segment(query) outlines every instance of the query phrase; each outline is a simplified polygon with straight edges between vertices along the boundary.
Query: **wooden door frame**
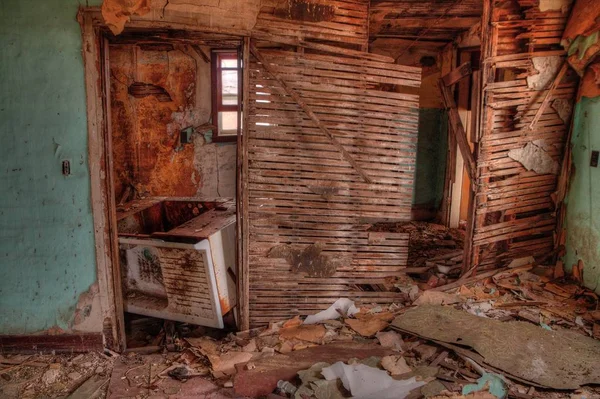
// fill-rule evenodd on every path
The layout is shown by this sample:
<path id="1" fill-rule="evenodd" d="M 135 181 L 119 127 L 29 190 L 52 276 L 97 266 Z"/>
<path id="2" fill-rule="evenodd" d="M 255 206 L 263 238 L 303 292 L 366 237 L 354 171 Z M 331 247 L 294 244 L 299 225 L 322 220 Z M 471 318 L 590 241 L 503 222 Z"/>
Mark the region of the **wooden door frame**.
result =
<path id="1" fill-rule="evenodd" d="M 104 22 L 99 7 L 80 7 L 77 17 L 82 33 L 82 49 L 85 75 L 89 170 L 91 185 L 91 201 L 93 218 L 97 273 L 104 341 L 104 346 L 114 351 L 120 352 L 126 349 L 123 299 L 122 294 L 118 247 L 116 208 L 113 184 L 111 117 L 110 112 L 110 79 L 108 63 L 108 27 Z M 127 27 L 150 31 L 162 29 L 173 29 L 185 31 L 224 34 L 248 41 L 249 32 L 241 30 L 228 30 L 164 21 L 152 21 L 133 18 Z M 243 265 L 245 256 L 243 250 L 244 219 L 238 228 L 238 276 L 238 309 L 241 327 L 245 325 L 244 315 L 247 311 L 247 291 Z M 245 182 L 241 168 L 237 169 L 238 188 Z M 242 152 L 238 145 L 238 164 L 241 164 Z M 239 200 L 242 194 L 238 192 L 236 196 Z M 247 99 L 246 90 L 242 95 Z M 248 44 L 244 46 L 245 53 Z M 239 208 L 238 215 L 242 212 Z"/>
<path id="2" fill-rule="evenodd" d="M 116 210 L 112 174 L 110 111 L 108 104 L 110 92 L 108 73 L 107 43 L 103 27 L 94 9 L 80 8 L 78 18 L 82 31 L 82 47 L 85 76 L 88 141 L 88 158 L 91 186 L 91 200 L 93 220 L 97 271 L 105 347 L 118 352 L 125 350 L 125 335 L 123 305 L 121 290 L 116 223 Z"/>

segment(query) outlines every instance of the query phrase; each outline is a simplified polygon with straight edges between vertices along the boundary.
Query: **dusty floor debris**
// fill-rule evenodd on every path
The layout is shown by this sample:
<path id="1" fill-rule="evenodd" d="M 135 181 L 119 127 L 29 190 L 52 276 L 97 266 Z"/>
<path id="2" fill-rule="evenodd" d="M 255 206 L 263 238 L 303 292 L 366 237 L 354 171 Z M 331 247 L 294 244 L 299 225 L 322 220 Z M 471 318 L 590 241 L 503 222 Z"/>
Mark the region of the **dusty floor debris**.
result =
<path id="1" fill-rule="evenodd" d="M 28 397 L 134 397 L 139 398 L 158 397 L 181 398 L 281 397 L 330 399 L 350 397 L 465 398 L 478 399 L 493 398 L 600 398 L 600 389 L 581 385 L 598 382 L 600 376 L 595 365 L 600 357 L 600 338 L 600 313 L 597 295 L 585 289 L 557 266 L 534 266 L 532 258 L 525 258 L 505 268 L 475 278 L 452 281 L 433 289 L 425 283 L 415 283 L 408 303 L 357 307 L 348 298 L 341 298 L 328 309 L 303 321 L 300 317 L 272 322 L 266 327 L 235 333 L 165 323 L 161 326 L 136 319 L 136 325 L 148 325 L 145 331 L 157 334 L 132 341 L 146 345 L 123 355 L 90 353 L 80 355 L 6 356 L 1 358 L 0 397 Z"/>
<path id="2" fill-rule="evenodd" d="M 12 355 L 0 356 L 0 398 L 33 398 L 48 397 L 52 398 L 69 396 L 83 398 L 100 398 L 105 396 L 114 362 L 117 357 L 100 353 L 92 353 L 69 355 Z"/>

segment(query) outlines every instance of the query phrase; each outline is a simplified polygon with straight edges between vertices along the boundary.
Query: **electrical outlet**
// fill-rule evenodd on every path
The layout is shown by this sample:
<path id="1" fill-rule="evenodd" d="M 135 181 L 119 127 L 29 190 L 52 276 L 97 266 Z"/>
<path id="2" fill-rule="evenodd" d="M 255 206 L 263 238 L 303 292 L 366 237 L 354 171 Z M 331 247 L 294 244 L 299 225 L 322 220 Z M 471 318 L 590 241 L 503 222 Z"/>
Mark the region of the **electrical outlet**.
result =
<path id="1" fill-rule="evenodd" d="M 599 151 L 595 151 L 595 150 L 591 152 L 591 156 L 590 165 L 592 167 L 598 167 L 599 157 Z"/>
<path id="2" fill-rule="evenodd" d="M 65 176 L 69 176 L 71 173 L 71 168 L 70 161 L 68 160 L 63 160 L 62 163 L 62 174 Z"/>

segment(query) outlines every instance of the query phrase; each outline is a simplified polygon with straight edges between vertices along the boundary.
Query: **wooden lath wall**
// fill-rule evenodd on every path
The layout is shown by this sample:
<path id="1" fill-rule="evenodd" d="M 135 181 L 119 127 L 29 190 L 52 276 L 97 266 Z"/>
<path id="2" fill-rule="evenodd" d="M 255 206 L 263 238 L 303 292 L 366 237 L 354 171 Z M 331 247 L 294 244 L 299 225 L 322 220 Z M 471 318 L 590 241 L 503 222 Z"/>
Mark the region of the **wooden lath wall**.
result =
<path id="1" fill-rule="evenodd" d="M 471 264 L 483 268 L 502 265 L 511 259 L 528 255 L 543 256 L 551 253 L 555 245 L 554 231 L 557 223 L 555 197 L 558 179 L 558 173 L 540 173 L 526 169 L 522 163 L 509 156 L 509 151 L 533 145 L 552 158 L 558 168 L 561 163 L 569 128 L 569 110 L 566 111 L 567 120 L 562 120 L 554 106 L 556 99 L 571 104 L 576 93 L 576 81 L 569 72 L 547 100 L 538 122 L 530 126 L 545 98 L 558 71 L 554 70 L 550 80 L 540 91 L 528 86 L 527 77 L 537 74 L 532 60 L 537 57 L 561 56 L 557 66 L 563 62 L 565 53 L 559 45 L 568 16 L 568 10 L 539 12 L 538 0 L 490 0 L 491 25 L 484 28 L 487 56 L 484 66 L 484 108 L 477 160 L 478 176 L 476 188 Z"/>
<path id="2" fill-rule="evenodd" d="M 281 8 L 273 7 L 263 7 L 257 18 L 257 22 L 253 29 L 253 36 L 259 36 L 263 34 L 285 38 L 315 40 L 348 44 L 362 47 L 367 45 L 368 37 L 368 16 L 369 0 L 287 0 Z"/>
<path id="3" fill-rule="evenodd" d="M 387 291 L 364 291 L 385 283 L 385 278 L 396 275 L 406 266 L 408 251 L 408 234 L 368 232 L 371 222 L 384 220 L 409 221 L 415 166 L 418 117 L 418 96 L 381 90 L 399 85 L 418 87 L 420 83 L 420 68 L 335 56 L 260 50 L 268 69 L 277 74 L 306 104 L 373 182 L 367 183 L 340 151 L 281 85 L 253 55 L 250 60 L 250 101 L 246 155 L 248 160 L 249 286 L 249 304 L 250 326 L 263 325 L 274 319 L 311 314 L 327 307 L 340 297 L 349 297 L 360 302 L 389 303 L 401 295 Z M 292 250 L 303 251 L 315 243 L 323 246 L 323 254 L 339 264 L 333 275 L 317 277 L 294 271 L 288 260 L 273 256 L 272 249 L 287 243 Z"/>

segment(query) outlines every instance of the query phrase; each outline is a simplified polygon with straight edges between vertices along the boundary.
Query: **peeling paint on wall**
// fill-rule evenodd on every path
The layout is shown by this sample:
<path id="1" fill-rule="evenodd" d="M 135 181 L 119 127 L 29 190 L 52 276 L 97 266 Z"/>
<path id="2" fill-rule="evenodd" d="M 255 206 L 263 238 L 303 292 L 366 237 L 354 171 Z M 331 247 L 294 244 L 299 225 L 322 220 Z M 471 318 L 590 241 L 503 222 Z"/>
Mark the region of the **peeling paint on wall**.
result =
<path id="1" fill-rule="evenodd" d="M 526 146 L 520 149 L 512 149 L 507 153 L 510 158 L 519 162 L 528 170 L 532 170 L 539 174 L 558 174 L 559 170 L 559 165 L 540 145 L 541 143 L 528 142 Z"/>
<path id="2" fill-rule="evenodd" d="M 113 45 L 110 49 L 113 146 L 115 174 L 115 192 L 118 200 L 130 188 L 134 189 L 138 196 L 184 196 L 231 197 L 235 195 L 236 146 L 207 143 L 202 135 L 194 134 L 192 144 L 181 144 L 180 139 L 180 129 L 206 124 L 211 118 L 211 66 L 186 46 L 178 45 L 171 50 L 129 45 Z M 136 82 L 145 88 L 131 95 L 131 82 Z M 162 90 L 169 96 L 165 101 Z"/>
<path id="3" fill-rule="evenodd" d="M 566 235 L 566 254 L 564 258 L 565 267 L 570 269 L 581 260 L 583 264 L 583 282 L 585 286 L 600 293 L 600 201 L 600 168 L 590 166 L 591 152 L 600 148 L 600 97 L 588 98 L 583 96 L 575 107 L 572 138 L 572 159 L 574 172 L 569 185 L 569 191 L 566 199 L 567 209 L 565 221 Z M 591 75 L 591 70 L 586 76 Z"/>
<path id="4" fill-rule="evenodd" d="M 235 197 L 236 191 L 236 163 L 237 152 L 235 143 L 215 143 L 207 144 L 204 136 L 196 135 L 194 139 L 194 162 L 195 168 L 199 175 L 204 177 L 197 186 L 196 196 L 205 198 L 224 197 Z"/>
<path id="5" fill-rule="evenodd" d="M 573 105 L 572 101 L 564 99 L 555 99 L 552 103 L 552 107 L 557 113 L 563 122 L 568 126 L 570 119 L 573 112 Z"/>
<path id="6" fill-rule="evenodd" d="M 81 294 L 77 303 L 75 311 L 73 315 L 73 319 L 71 324 L 72 330 L 80 332 L 97 332 L 102 319 L 102 314 L 100 304 L 99 288 L 97 283 L 94 283 L 89 289 Z"/>

